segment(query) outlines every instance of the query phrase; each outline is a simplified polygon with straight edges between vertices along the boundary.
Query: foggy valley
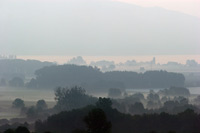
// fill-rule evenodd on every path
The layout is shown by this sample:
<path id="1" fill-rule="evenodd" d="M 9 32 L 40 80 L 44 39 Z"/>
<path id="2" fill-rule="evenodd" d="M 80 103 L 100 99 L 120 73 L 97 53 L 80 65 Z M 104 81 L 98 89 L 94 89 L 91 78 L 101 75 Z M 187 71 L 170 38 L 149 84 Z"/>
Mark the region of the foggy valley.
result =
<path id="1" fill-rule="evenodd" d="M 200 46 L 200 17 L 195 13 L 187 12 L 185 6 L 192 11 L 197 12 L 195 8 L 200 2 L 193 0 L 189 1 L 185 0 L 170 1 L 166 0 L 159 2 L 156 0 L 149 1 L 145 0 L 119 0 L 28 0 L 2 0 L 0 3 L 0 55 L 0 133 L 200 133 L 200 56 L 199 52 Z M 189 7 L 193 5 L 194 8 Z"/>

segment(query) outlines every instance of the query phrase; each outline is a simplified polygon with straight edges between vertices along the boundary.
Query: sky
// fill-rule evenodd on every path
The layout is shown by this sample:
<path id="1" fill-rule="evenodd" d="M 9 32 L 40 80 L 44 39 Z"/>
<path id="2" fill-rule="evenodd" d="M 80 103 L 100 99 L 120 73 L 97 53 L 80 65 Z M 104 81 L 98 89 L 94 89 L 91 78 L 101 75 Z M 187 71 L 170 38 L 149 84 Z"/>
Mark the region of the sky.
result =
<path id="1" fill-rule="evenodd" d="M 171 10 L 177 11 L 188 14 L 199 17 L 200 19 L 200 0 L 115 0 L 118 1 L 125 2 L 134 4 L 146 7 L 153 7 L 155 6 L 160 7 Z"/>
<path id="2" fill-rule="evenodd" d="M 75 56 L 79 55 L 84 56 L 122 56 L 145 55 L 191 55 L 200 54 L 200 41 L 199 37 L 200 33 L 200 18 L 198 14 L 200 9 L 200 0 L 119 0 L 95 0 L 0 0 L 0 54 L 31 55 L 66 55 Z"/>

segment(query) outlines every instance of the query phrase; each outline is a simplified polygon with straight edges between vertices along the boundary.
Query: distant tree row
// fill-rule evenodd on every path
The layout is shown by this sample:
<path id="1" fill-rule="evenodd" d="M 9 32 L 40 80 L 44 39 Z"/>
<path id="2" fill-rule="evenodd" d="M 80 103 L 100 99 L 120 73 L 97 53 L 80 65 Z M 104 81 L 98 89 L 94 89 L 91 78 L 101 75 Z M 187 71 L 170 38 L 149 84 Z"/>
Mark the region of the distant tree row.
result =
<path id="1" fill-rule="evenodd" d="M 45 67 L 36 71 L 35 73 L 37 77 L 33 79 L 28 83 L 28 87 L 35 88 L 54 88 L 58 86 L 70 86 L 77 85 L 90 89 L 98 89 L 103 90 L 101 89 L 116 88 L 167 88 L 171 86 L 180 86 L 180 87 L 184 86 L 185 79 L 183 75 L 178 73 L 174 73 L 163 71 L 149 71 L 144 73 L 140 73 L 124 71 L 118 71 L 108 72 L 102 73 L 99 69 L 91 67 L 86 66 L 66 65 L 60 65 L 56 66 L 53 66 Z"/>
<path id="2" fill-rule="evenodd" d="M 160 92 L 156 93 L 155 92 L 151 90 L 149 94 L 145 97 L 142 93 L 136 93 L 131 95 L 127 95 L 123 97 L 112 99 L 113 104 L 113 108 L 115 108 L 119 111 L 123 113 L 129 113 L 134 115 L 137 114 L 142 114 L 147 113 L 145 114 L 158 113 L 165 112 L 167 113 L 176 114 L 181 112 L 189 108 L 189 109 L 193 109 L 195 112 L 199 112 L 198 105 L 199 101 L 199 97 L 198 97 L 193 100 L 189 101 L 189 99 L 187 98 L 189 95 L 189 93 L 184 93 L 187 89 L 186 88 L 182 88 L 184 92 L 179 94 L 181 95 L 176 94 L 182 89 L 180 88 L 179 87 L 177 93 L 176 90 L 171 93 L 171 96 L 168 92 L 167 95 L 160 95 Z M 170 92 L 171 89 L 176 87 L 172 87 L 172 88 L 164 90 Z M 193 103 L 194 105 L 190 104 Z"/>
<path id="3" fill-rule="evenodd" d="M 7 79 L 2 78 L 0 81 L 0 86 L 3 87 L 7 86 L 12 87 L 24 87 L 25 85 L 24 86 L 24 82 L 23 78 L 17 77 L 13 77 L 11 80 L 7 81 L 5 80 Z"/>
<path id="4" fill-rule="evenodd" d="M 9 60 L 11 59 L 1 59 L 0 62 L 0 79 L 6 79 L 4 80 L 9 81 L 14 78 L 17 77 L 21 78 L 23 81 L 25 78 L 29 78 L 34 76 L 34 72 L 39 69 L 43 68 L 43 67 L 52 65 L 55 63 L 47 62 L 43 62 L 35 60 L 29 60 L 15 59 Z"/>
<path id="5" fill-rule="evenodd" d="M 162 95 L 169 96 L 182 96 L 189 97 L 190 95 L 190 93 L 188 89 L 183 87 L 171 87 L 168 89 L 160 90 L 158 93 Z"/>

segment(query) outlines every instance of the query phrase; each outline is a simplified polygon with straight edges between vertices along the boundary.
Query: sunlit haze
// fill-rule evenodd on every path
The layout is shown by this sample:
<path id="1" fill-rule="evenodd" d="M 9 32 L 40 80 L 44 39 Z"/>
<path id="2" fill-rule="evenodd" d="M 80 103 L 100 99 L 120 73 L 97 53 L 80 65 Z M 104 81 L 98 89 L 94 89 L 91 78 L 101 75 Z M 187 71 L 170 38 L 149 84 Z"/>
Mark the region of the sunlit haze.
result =
<path id="1" fill-rule="evenodd" d="M 200 0 L 0 0 L 0 133 L 187 133 L 200 133 Z"/>
<path id="2" fill-rule="evenodd" d="M 3 54 L 28 55 L 62 55 L 75 56 L 79 55 L 86 56 L 123 56 L 146 55 L 198 55 L 200 52 L 200 41 L 199 37 L 200 31 L 200 18 L 196 17 L 200 8 L 197 9 L 199 2 L 193 0 L 189 1 L 185 0 L 181 1 L 177 1 L 162 0 L 162 2 L 155 0 L 150 1 L 138 0 L 120 2 L 108 0 L 56 0 L 1 0 L 0 7 L 0 47 L 1 45 L 0 53 Z M 188 10 L 195 13 L 186 13 Z"/>
<path id="3" fill-rule="evenodd" d="M 149 7 L 159 7 L 167 9 L 181 12 L 195 16 L 200 17 L 200 1 L 198 0 L 115 0 L 118 1 L 125 2 L 135 4 L 140 6 Z"/>

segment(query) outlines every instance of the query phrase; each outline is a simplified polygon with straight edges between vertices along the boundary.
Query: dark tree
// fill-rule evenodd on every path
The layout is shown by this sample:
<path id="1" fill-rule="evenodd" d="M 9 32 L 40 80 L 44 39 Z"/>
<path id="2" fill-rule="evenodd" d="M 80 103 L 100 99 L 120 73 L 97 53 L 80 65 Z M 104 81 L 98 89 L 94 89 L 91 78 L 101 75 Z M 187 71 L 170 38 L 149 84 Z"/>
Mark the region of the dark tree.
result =
<path id="1" fill-rule="evenodd" d="M 24 101 L 22 99 L 18 98 L 17 98 L 13 101 L 12 106 L 15 108 L 21 108 L 25 107 Z"/>
<path id="2" fill-rule="evenodd" d="M 47 105 L 45 101 L 46 100 L 41 99 L 43 100 L 38 100 L 36 105 L 36 109 L 39 111 L 43 111 L 43 110 L 47 109 Z"/>
<path id="3" fill-rule="evenodd" d="M 88 114 L 84 119 L 84 120 L 87 125 L 87 129 L 88 127 L 87 132 L 90 133 L 111 133 L 111 126 L 112 128 L 111 122 L 108 122 L 105 114 L 103 110 L 98 108 L 97 108 L 95 109 L 94 109 L 88 113 Z"/>
<path id="4" fill-rule="evenodd" d="M 97 100 L 97 99 L 88 95 L 86 95 L 85 90 L 83 88 L 75 86 L 70 89 L 64 88 L 57 88 L 55 92 L 55 97 L 56 95 L 55 99 L 57 102 L 56 106 L 54 107 L 57 109 L 61 111 L 64 110 L 69 110 L 83 107 L 87 105 L 94 104 Z"/>
<path id="5" fill-rule="evenodd" d="M 103 109 L 103 110 L 107 110 L 111 109 L 112 105 L 112 101 L 108 98 L 102 98 L 100 97 L 96 104 L 97 107 Z"/>
<path id="6" fill-rule="evenodd" d="M 14 133 L 16 132 L 12 129 L 8 129 L 3 132 L 4 133 Z"/>
<path id="7" fill-rule="evenodd" d="M 30 131 L 25 127 L 19 126 L 15 131 L 15 133 L 30 133 Z"/>

